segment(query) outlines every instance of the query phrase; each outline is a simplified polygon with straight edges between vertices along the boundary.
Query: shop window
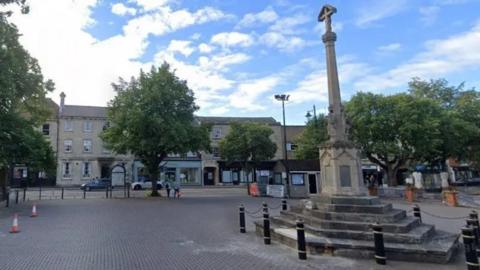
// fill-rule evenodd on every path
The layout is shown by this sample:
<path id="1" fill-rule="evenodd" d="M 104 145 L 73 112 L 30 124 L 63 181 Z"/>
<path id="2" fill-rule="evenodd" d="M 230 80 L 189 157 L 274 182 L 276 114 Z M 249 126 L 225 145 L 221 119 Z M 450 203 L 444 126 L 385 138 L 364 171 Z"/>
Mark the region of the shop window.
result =
<path id="1" fill-rule="evenodd" d="M 183 184 L 198 184 L 199 182 L 199 180 L 197 176 L 198 174 L 198 168 L 180 168 L 180 182 Z"/>
<path id="2" fill-rule="evenodd" d="M 230 183 L 232 182 L 231 171 L 227 170 L 223 171 L 222 172 L 222 182 L 225 183 Z"/>
<path id="3" fill-rule="evenodd" d="M 274 174 L 273 183 L 271 184 L 277 185 L 281 185 L 282 183 L 282 173 L 276 173 Z"/>
<path id="4" fill-rule="evenodd" d="M 292 173 L 294 174 L 291 174 L 292 185 L 303 185 L 305 184 L 304 175 L 305 174 Z"/>
<path id="5" fill-rule="evenodd" d="M 50 125 L 48 124 L 43 124 L 42 129 L 43 136 L 44 135 L 49 135 Z"/>
<path id="6" fill-rule="evenodd" d="M 166 168 L 165 171 L 165 180 L 172 182 L 175 182 L 176 180 L 176 168 Z"/>

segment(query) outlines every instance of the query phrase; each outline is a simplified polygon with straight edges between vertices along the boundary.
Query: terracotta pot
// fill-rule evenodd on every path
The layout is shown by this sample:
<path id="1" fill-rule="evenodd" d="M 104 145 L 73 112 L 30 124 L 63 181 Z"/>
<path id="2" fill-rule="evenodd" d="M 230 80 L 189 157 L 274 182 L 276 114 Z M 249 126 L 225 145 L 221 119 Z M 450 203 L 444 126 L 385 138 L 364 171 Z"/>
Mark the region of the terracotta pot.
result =
<path id="1" fill-rule="evenodd" d="M 444 191 L 445 200 L 447 204 L 448 205 L 454 207 L 458 206 L 457 196 L 457 192 L 455 191 Z"/>
<path id="2" fill-rule="evenodd" d="M 369 187 L 368 190 L 370 196 L 377 196 L 378 194 L 378 188 L 376 187 Z"/>
<path id="3" fill-rule="evenodd" d="M 414 189 L 410 188 L 407 188 L 405 191 L 405 197 L 408 202 L 413 202 L 415 198 L 415 193 Z"/>

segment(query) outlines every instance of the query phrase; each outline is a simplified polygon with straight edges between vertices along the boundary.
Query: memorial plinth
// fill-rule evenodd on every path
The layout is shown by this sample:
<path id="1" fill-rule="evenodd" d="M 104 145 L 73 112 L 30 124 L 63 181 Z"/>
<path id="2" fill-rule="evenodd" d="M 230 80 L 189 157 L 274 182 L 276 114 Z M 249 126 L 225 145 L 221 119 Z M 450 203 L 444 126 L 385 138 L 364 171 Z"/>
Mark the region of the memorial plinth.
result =
<path id="1" fill-rule="evenodd" d="M 458 235 L 434 230 L 434 226 L 421 223 L 419 219 L 407 216 L 406 211 L 393 208 L 391 204 L 382 204 L 377 197 L 367 196 L 367 190 L 363 182 L 359 152 L 353 143 L 348 140 L 348 126 L 341 100 L 335 51 L 336 34 L 332 31 L 331 16 L 336 12 L 336 8 L 326 4 L 320 12 L 319 21 L 325 22 L 325 33 L 322 37 L 326 51 L 329 102 L 328 129 L 329 141 L 320 147 L 321 193 L 301 202 L 300 206 L 293 207 L 288 211 L 282 211 L 280 216 L 271 218 L 271 233 L 272 239 L 293 247 L 296 246 L 295 220 L 301 217 L 305 222 L 305 227 L 308 253 L 325 253 L 355 257 L 365 258 L 369 256 L 373 257 L 374 248 L 373 235 L 371 228 L 372 223 L 377 222 L 381 225 L 384 231 L 385 249 L 388 259 L 394 259 L 412 261 L 445 263 L 449 261 L 458 246 Z M 257 233 L 262 233 L 263 228 L 261 222 L 255 222 Z"/>

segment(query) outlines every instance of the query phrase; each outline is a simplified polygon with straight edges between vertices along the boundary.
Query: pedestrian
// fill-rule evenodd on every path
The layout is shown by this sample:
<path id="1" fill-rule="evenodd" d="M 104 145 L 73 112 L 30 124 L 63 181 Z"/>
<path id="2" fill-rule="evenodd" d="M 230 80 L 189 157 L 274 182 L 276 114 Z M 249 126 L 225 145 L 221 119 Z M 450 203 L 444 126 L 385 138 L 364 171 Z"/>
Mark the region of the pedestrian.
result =
<path id="1" fill-rule="evenodd" d="M 167 194 L 167 198 L 171 197 L 170 196 L 170 193 L 171 187 L 169 182 L 168 179 L 165 183 L 165 187 Z"/>
<path id="2" fill-rule="evenodd" d="M 174 198 L 180 198 L 180 186 L 179 182 L 175 182 L 174 185 Z"/>

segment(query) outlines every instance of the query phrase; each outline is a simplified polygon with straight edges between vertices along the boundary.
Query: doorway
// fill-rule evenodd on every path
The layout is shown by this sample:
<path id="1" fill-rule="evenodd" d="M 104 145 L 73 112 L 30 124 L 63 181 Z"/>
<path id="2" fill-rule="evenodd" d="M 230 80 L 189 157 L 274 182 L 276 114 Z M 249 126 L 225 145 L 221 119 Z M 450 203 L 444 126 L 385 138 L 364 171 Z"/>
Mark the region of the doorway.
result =
<path id="1" fill-rule="evenodd" d="M 310 174 L 308 175 L 309 187 L 309 193 L 311 194 L 315 194 L 317 193 L 317 189 L 316 176 L 315 174 Z"/>
<path id="2" fill-rule="evenodd" d="M 110 178 L 110 166 L 108 165 L 102 164 L 101 167 L 101 171 L 100 178 Z"/>
<path id="3" fill-rule="evenodd" d="M 203 181 L 204 179 L 204 185 L 214 185 L 214 180 L 215 168 L 213 167 L 205 167 L 204 170 Z"/>

